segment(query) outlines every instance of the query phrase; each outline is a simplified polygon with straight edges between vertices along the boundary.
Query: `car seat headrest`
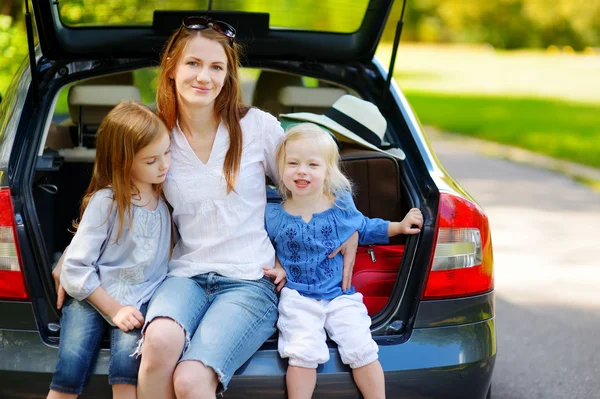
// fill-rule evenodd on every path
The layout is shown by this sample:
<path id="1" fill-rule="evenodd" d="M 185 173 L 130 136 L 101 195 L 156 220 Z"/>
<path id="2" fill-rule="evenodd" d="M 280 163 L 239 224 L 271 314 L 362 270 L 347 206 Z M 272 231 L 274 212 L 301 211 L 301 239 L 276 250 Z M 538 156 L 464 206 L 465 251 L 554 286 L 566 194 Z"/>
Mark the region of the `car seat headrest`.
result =
<path id="1" fill-rule="evenodd" d="M 299 112 L 300 110 L 304 112 L 312 112 L 323 113 L 329 108 L 341 97 L 348 92 L 340 88 L 326 87 L 309 87 L 287 86 L 278 91 L 278 102 L 285 106 L 292 109 L 292 112 Z M 313 111 L 308 111 L 309 108 Z"/>
<path id="2" fill-rule="evenodd" d="M 84 125 L 99 125 L 102 120 L 111 109 L 123 100 L 128 100 L 141 101 L 141 95 L 140 91 L 136 86 L 128 85 L 78 85 L 71 88 L 68 95 L 69 113 L 72 121 Z"/>

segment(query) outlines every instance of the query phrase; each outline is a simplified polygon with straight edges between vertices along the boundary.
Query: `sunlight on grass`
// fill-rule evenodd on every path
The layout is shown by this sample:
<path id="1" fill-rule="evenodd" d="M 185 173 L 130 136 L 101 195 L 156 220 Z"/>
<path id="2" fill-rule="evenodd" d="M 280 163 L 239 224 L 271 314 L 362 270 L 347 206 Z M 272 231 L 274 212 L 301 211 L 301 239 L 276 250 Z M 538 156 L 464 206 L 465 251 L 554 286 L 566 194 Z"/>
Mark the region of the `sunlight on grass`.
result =
<path id="1" fill-rule="evenodd" d="M 600 168 L 600 114 L 596 105 L 564 102 L 550 99 L 504 97 L 498 96 L 437 94 L 406 90 L 405 94 L 423 124 L 435 126 L 439 129 L 520 147 L 554 157 L 581 163 Z"/>
<path id="2" fill-rule="evenodd" d="M 442 93 L 505 95 L 550 98 L 600 104 L 600 55 L 582 54 L 557 54 L 539 50 L 499 51 L 483 46 L 431 45 L 401 44 L 398 53 L 395 66 L 394 76 L 402 89 Z M 387 67 L 391 54 L 391 47 L 385 43 L 378 47 L 377 56 Z"/>
<path id="3" fill-rule="evenodd" d="M 431 45 L 402 44 L 399 49 L 394 72 L 395 79 L 408 98 L 422 123 L 447 131 L 516 146 L 551 156 L 600 168 L 600 73 L 600 56 L 591 54 L 557 54 L 541 50 L 497 51 L 487 46 Z M 390 45 L 382 44 L 377 51 L 377 56 L 387 66 L 391 54 Z"/>

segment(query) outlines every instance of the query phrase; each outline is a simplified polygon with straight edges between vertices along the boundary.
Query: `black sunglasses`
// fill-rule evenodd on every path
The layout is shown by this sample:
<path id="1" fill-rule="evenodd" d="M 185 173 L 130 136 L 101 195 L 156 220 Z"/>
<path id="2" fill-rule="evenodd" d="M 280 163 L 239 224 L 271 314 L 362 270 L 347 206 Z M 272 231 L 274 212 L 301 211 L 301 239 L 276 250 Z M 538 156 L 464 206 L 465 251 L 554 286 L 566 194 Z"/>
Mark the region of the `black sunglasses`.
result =
<path id="1" fill-rule="evenodd" d="M 202 30 L 206 29 L 211 28 L 217 32 L 233 40 L 236 35 L 236 30 L 230 25 L 225 22 L 211 19 L 207 17 L 197 16 L 190 16 L 192 17 L 187 17 L 183 20 L 182 27 L 191 30 Z"/>
<path id="2" fill-rule="evenodd" d="M 230 39 L 232 44 L 236 34 L 236 30 L 230 25 L 222 21 L 213 20 L 207 17 L 197 16 L 185 17 L 182 24 L 176 34 L 170 42 L 168 47 L 165 52 L 165 56 L 169 54 L 172 44 L 175 43 L 183 28 L 190 30 L 203 30 L 211 28 L 218 33 Z"/>

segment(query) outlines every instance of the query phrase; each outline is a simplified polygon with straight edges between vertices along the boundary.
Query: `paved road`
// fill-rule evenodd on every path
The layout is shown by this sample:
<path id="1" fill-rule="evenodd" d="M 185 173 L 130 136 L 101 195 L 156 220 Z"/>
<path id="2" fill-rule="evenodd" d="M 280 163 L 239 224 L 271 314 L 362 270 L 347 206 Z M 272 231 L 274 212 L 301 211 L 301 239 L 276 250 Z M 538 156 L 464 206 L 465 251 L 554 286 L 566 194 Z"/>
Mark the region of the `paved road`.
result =
<path id="1" fill-rule="evenodd" d="M 600 398 L 600 195 L 584 186 L 565 177 L 536 168 L 475 154 L 457 141 L 434 138 L 433 145 L 441 161 L 449 172 L 483 207 L 490 219 L 494 249 L 497 302 L 496 312 L 497 318 L 498 354 L 493 382 L 493 399 L 557 399 Z"/>

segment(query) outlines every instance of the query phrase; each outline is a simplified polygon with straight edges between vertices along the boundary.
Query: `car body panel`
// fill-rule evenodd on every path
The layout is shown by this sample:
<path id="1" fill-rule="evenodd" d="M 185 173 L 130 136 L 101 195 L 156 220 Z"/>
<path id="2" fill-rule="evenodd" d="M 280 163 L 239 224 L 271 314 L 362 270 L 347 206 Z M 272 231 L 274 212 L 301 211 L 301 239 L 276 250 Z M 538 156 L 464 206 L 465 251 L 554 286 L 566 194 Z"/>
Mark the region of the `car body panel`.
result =
<path id="1" fill-rule="evenodd" d="M 386 388 L 390 397 L 415 398 L 485 398 L 495 359 L 496 347 L 493 318 L 482 322 L 444 327 L 414 329 L 406 341 L 401 337 L 378 338 L 380 362 L 386 374 Z M 4 354 L 0 359 L 0 397 L 9 399 L 14 397 L 41 396 L 47 389 L 57 357 L 57 348 L 43 343 L 36 331 L 0 330 L 0 345 Z M 280 359 L 274 343 L 268 343 L 236 372 L 226 396 L 230 398 L 248 397 L 249 389 L 252 397 L 271 398 L 283 398 L 287 360 Z M 358 395 L 348 367 L 343 364 L 333 344 L 330 348 L 330 360 L 317 369 L 318 374 L 317 389 L 314 394 L 319 397 L 354 398 Z M 102 397 L 111 393 L 107 381 L 109 350 L 102 350 L 95 368 L 93 377 L 82 398 Z M 457 396 L 456 392 L 462 392 L 463 396 Z"/>
<path id="2" fill-rule="evenodd" d="M 434 300 L 420 301 L 416 317 L 414 323 L 414 328 L 438 327 L 477 322 L 493 317 L 495 313 L 495 294 L 492 290 L 492 292 L 480 295 L 452 300 Z"/>
<path id="3" fill-rule="evenodd" d="M 32 304 L 33 303 L 27 302 L 0 301 L 0 313 L 3 317 L 0 317 L 0 331 L 4 329 L 27 330 L 38 331 L 35 321 L 35 317 Z"/>

